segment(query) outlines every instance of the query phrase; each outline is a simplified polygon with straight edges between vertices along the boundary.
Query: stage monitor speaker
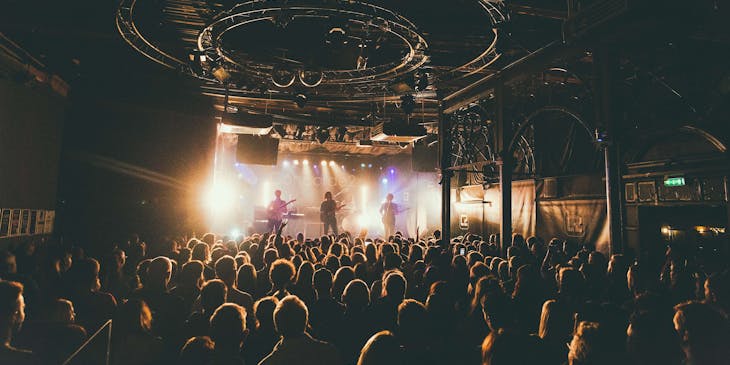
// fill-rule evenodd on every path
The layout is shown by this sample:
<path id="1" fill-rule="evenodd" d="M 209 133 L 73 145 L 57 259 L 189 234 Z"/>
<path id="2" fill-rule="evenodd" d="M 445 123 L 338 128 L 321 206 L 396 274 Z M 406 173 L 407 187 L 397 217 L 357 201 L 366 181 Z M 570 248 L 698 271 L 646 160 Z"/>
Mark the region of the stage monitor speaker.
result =
<path id="1" fill-rule="evenodd" d="M 242 134 L 238 136 L 237 153 L 237 162 L 245 164 L 268 165 L 277 165 L 279 139 L 266 136 L 248 135 Z"/>
<path id="2" fill-rule="evenodd" d="M 416 172 L 434 172 L 439 168 L 438 159 L 438 144 L 434 143 L 429 147 L 428 145 L 421 143 L 415 143 L 412 154 L 412 169 Z"/>

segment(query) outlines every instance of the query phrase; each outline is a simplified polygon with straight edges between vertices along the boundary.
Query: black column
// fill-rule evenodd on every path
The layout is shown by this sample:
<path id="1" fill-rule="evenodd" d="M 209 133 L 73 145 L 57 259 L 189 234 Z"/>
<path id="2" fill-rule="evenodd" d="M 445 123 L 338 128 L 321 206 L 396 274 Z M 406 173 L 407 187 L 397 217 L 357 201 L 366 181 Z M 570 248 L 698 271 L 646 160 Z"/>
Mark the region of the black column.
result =
<path id="1" fill-rule="evenodd" d="M 610 254 L 623 252 L 623 245 L 621 183 L 621 161 L 619 153 L 619 146 L 620 138 L 617 134 L 618 130 L 616 116 L 613 112 L 613 70 L 618 64 L 617 58 L 604 47 L 597 50 L 594 54 L 596 85 L 597 99 L 596 106 L 597 111 L 596 116 L 597 122 L 596 141 L 604 150 L 605 176 L 607 219 L 609 226 L 609 250 Z"/>
<path id="2" fill-rule="evenodd" d="M 441 231 L 444 242 L 444 246 L 448 246 L 451 236 L 450 228 L 451 220 L 450 212 L 451 206 L 451 177 L 453 172 L 449 169 L 451 166 L 451 139 L 448 120 L 443 113 L 443 106 L 440 102 L 439 109 L 439 152 L 441 176 L 441 199 L 442 203 L 441 216 Z"/>
<path id="3" fill-rule="evenodd" d="M 504 110 L 505 88 L 501 80 L 495 88 L 497 124 L 497 136 L 500 153 L 499 169 L 500 177 L 499 181 L 500 187 L 500 238 L 502 255 L 506 256 L 507 247 L 511 246 L 512 226 L 512 192 L 513 164 L 512 151 L 510 147 L 513 133 L 511 121 L 504 119 Z"/>

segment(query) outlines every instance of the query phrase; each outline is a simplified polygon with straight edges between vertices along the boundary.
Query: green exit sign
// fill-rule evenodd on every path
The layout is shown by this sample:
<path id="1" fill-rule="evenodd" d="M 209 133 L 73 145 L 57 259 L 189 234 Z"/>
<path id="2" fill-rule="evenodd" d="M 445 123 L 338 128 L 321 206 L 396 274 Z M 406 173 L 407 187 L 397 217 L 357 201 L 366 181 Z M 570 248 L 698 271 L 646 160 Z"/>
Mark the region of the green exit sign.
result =
<path id="1" fill-rule="evenodd" d="M 684 177 L 671 177 L 673 178 L 668 178 L 664 181 L 664 185 L 668 187 L 674 187 L 685 186 L 685 181 Z"/>

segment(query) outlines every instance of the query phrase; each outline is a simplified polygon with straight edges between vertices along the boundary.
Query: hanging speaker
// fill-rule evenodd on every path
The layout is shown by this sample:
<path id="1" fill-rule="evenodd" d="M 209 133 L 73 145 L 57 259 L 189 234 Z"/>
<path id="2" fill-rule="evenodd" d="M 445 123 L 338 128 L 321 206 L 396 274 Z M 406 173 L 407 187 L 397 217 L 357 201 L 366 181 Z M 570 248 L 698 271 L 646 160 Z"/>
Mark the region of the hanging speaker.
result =
<path id="1" fill-rule="evenodd" d="M 416 143 L 413 148 L 412 155 L 412 169 L 416 172 L 435 172 L 438 168 L 438 144 L 434 143 L 430 146 L 424 143 Z"/>
<path id="2" fill-rule="evenodd" d="M 273 138 L 267 136 L 247 135 L 240 134 L 242 135 L 238 135 L 238 141 L 236 154 L 237 158 L 237 162 L 245 164 L 266 165 L 277 165 L 279 139 Z"/>

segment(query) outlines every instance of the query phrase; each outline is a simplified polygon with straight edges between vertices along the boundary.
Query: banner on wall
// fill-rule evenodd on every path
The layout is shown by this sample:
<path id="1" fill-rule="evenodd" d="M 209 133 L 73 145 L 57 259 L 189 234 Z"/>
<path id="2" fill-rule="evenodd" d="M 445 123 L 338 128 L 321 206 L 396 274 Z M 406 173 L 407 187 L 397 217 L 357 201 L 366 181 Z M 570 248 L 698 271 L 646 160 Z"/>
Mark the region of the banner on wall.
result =
<path id="1" fill-rule="evenodd" d="M 28 209 L 23 209 L 21 213 L 21 217 L 20 232 L 21 235 L 25 235 L 29 233 L 30 214 L 30 210 Z"/>
<path id="2" fill-rule="evenodd" d="M 607 254 L 609 250 L 609 240 L 605 199 L 572 199 L 565 200 L 540 201 L 538 204 L 537 217 L 538 236 L 542 237 L 547 241 L 554 237 L 578 243 L 595 243 L 597 250 Z"/>
<path id="3" fill-rule="evenodd" d="M 9 209 L 2 209 L 0 213 L 0 237 L 5 237 L 9 235 L 10 218 L 11 212 Z"/>
<path id="4" fill-rule="evenodd" d="M 38 211 L 36 210 L 31 210 L 30 213 L 29 233 L 31 235 L 32 235 L 36 233 L 37 219 L 37 215 Z"/>
<path id="5" fill-rule="evenodd" d="M 46 217 L 44 227 L 44 233 L 49 234 L 53 232 L 53 227 L 55 215 L 55 211 L 51 210 L 47 211 L 46 212 Z"/>
<path id="6" fill-rule="evenodd" d="M 14 236 L 19 235 L 19 234 L 21 211 L 20 209 L 13 209 L 11 214 L 10 221 L 10 232 L 9 236 Z"/>

